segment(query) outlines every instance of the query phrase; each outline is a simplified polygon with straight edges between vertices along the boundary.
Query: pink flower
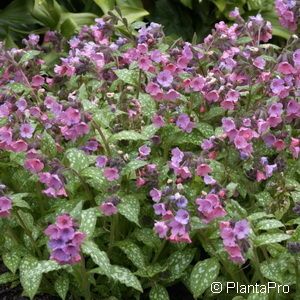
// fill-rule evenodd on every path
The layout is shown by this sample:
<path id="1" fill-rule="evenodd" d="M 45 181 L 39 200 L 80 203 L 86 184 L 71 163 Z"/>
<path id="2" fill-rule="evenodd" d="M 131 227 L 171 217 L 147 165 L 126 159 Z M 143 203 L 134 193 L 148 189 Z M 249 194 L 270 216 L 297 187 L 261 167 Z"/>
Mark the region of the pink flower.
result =
<path id="1" fill-rule="evenodd" d="M 253 62 L 254 66 L 255 66 L 260 69 L 263 70 L 265 68 L 266 62 L 262 57 L 259 57 L 255 58 Z"/>
<path id="2" fill-rule="evenodd" d="M 195 91 L 201 91 L 203 88 L 205 83 L 205 79 L 201 76 L 199 76 L 197 77 L 192 79 L 190 85 L 191 88 Z"/>
<path id="3" fill-rule="evenodd" d="M 37 173 L 41 171 L 44 167 L 43 161 L 42 163 L 39 159 L 35 158 L 32 158 L 34 159 L 27 159 L 24 164 L 24 168 L 31 172 L 32 173 Z"/>
<path id="4" fill-rule="evenodd" d="M 69 215 L 65 214 L 64 215 L 58 216 L 56 219 L 56 223 L 58 227 L 59 228 L 61 229 L 66 228 L 74 226 L 73 225 L 72 221 Z"/>
<path id="5" fill-rule="evenodd" d="M 156 221 L 154 225 L 154 229 L 158 234 L 160 238 L 166 238 L 167 234 L 167 233 L 169 229 L 165 222 L 160 221 Z"/>
<path id="6" fill-rule="evenodd" d="M 10 211 L 12 207 L 12 200 L 10 198 L 6 197 L 0 197 L 0 217 L 10 217 Z"/>
<path id="7" fill-rule="evenodd" d="M 151 120 L 152 120 L 153 125 L 158 128 L 163 127 L 165 126 L 165 122 L 162 116 L 157 114 L 153 116 Z"/>
<path id="8" fill-rule="evenodd" d="M 35 75 L 32 79 L 32 87 L 38 88 L 44 84 L 45 80 L 42 76 L 38 75 Z"/>
<path id="9" fill-rule="evenodd" d="M 195 171 L 198 176 L 202 176 L 202 177 L 206 175 L 212 171 L 210 167 L 206 164 L 201 164 L 198 166 L 197 167 Z"/>
<path id="10" fill-rule="evenodd" d="M 109 202 L 110 203 L 104 203 L 101 205 L 100 205 L 99 209 L 103 212 L 105 216 L 109 216 L 115 214 L 119 213 L 118 212 L 118 209 L 116 208 L 114 204 Z"/>
<path id="11" fill-rule="evenodd" d="M 279 151 L 280 151 L 284 150 L 286 146 L 284 141 L 280 139 L 278 139 L 274 144 L 273 146 Z"/>
<path id="12" fill-rule="evenodd" d="M 277 70 L 277 71 L 285 75 L 293 74 L 297 72 L 296 71 L 293 67 L 292 65 L 291 65 L 287 62 L 282 62 L 278 65 Z"/>
<path id="13" fill-rule="evenodd" d="M 149 82 L 146 87 L 146 89 L 145 89 L 147 93 L 148 93 L 152 96 L 156 96 L 157 94 L 161 92 L 161 89 L 158 84 L 153 82 Z"/>
<path id="14" fill-rule="evenodd" d="M 219 99 L 219 94 L 216 90 L 212 90 L 205 94 L 205 99 L 210 102 L 217 102 Z"/>
<path id="15" fill-rule="evenodd" d="M 107 178 L 108 181 L 113 181 L 118 179 L 119 177 L 119 172 L 117 168 L 107 168 L 103 171 L 103 175 Z"/>
<path id="16" fill-rule="evenodd" d="M 202 220 L 203 222 L 208 223 L 215 219 L 225 216 L 227 214 L 223 207 L 222 208 L 220 200 L 217 194 L 207 194 L 204 199 L 198 198 L 197 197 L 196 202 L 199 206 L 198 211 L 202 213 L 204 217 Z"/>

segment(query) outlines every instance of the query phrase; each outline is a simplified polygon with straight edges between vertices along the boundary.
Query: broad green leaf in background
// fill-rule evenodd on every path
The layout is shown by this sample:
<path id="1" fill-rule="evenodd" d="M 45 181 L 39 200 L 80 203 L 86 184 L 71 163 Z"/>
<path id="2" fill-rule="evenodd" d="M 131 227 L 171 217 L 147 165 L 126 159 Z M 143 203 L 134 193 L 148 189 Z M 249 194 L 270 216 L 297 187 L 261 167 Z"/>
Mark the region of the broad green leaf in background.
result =
<path id="1" fill-rule="evenodd" d="M 151 288 L 150 292 L 149 297 L 150 300 L 168 300 L 170 299 L 168 293 L 168 292 L 164 286 L 157 284 L 156 284 Z"/>
<path id="2" fill-rule="evenodd" d="M 141 250 L 136 244 L 129 240 L 125 240 L 116 243 L 116 246 L 120 248 L 132 262 L 137 268 L 144 268 L 145 266 L 145 258 Z"/>

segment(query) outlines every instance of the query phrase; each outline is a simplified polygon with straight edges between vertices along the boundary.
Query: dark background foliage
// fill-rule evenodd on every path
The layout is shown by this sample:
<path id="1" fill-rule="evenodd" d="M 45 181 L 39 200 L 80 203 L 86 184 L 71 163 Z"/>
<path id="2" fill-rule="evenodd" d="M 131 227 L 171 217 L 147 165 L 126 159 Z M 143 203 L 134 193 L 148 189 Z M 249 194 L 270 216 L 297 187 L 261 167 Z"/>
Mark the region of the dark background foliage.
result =
<path id="1" fill-rule="evenodd" d="M 103 16 L 117 5 L 121 10 L 124 16 L 131 22 L 139 20 L 156 22 L 164 25 L 165 32 L 173 38 L 181 37 L 186 40 L 193 41 L 201 41 L 204 37 L 208 35 L 215 23 L 221 20 L 231 21 L 228 16 L 230 11 L 235 7 L 239 7 L 241 14 L 246 18 L 250 15 L 262 14 L 264 18 L 272 22 L 274 34 L 276 37 L 275 42 L 280 44 L 285 39 L 289 37 L 289 32 L 280 26 L 276 15 L 274 11 L 274 0 L 12 0 L 5 0 L 0 2 L 0 39 L 5 41 L 7 47 L 20 45 L 22 38 L 31 33 L 41 34 L 47 30 L 56 30 L 60 32 L 68 38 L 78 31 L 79 28 L 85 24 L 89 25 L 94 22 L 94 18 Z"/>

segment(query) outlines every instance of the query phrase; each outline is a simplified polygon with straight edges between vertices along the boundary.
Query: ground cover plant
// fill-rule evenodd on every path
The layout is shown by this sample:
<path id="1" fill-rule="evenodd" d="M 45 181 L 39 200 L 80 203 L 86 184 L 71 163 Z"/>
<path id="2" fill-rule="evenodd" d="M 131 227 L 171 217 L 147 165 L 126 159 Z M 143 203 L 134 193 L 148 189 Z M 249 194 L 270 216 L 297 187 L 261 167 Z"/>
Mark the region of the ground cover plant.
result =
<path id="1" fill-rule="evenodd" d="M 32 299 L 41 292 L 59 296 L 63 299 L 189 299 L 297 299 L 300 294 L 299 257 L 300 249 L 300 160 L 300 41 L 297 35 L 291 36 L 284 48 L 271 44 L 272 26 L 259 15 L 244 20 L 237 9 L 231 12 L 232 27 L 220 21 L 201 44 L 191 44 L 180 39 L 173 41 L 165 36 L 161 24 L 136 22 L 130 25 L 118 9 L 105 18 L 96 19 L 96 24 L 83 27 L 78 35 L 68 40 L 51 30 L 42 38 L 32 33 L 25 41 L 23 49 L 5 49 L 1 43 L 0 141 L 1 168 L 0 179 L 0 255 L 8 271 L 0 276 L 0 283 L 21 284 L 24 295 Z M 265 285 L 269 282 L 288 286 L 290 290 L 273 289 L 268 293 L 233 289 L 227 294 L 225 287 L 228 281 L 246 285 Z M 296 31 L 290 12 L 299 12 L 299 3 L 294 1 L 276 1 L 281 23 Z M 225 285 L 217 295 L 210 289 L 214 281 Z M 285 2 L 295 2 L 294 6 L 287 7 Z"/>

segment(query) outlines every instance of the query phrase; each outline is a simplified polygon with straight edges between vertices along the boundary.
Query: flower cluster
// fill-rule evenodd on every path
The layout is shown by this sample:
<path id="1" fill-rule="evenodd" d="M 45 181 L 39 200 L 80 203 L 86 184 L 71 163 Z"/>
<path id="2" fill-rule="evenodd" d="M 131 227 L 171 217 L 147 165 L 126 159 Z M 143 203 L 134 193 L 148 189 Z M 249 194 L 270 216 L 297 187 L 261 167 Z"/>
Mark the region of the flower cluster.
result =
<path id="1" fill-rule="evenodd" d="M 196 202 L 199 206 L 198 205 L 198 210 L 201 214 L 203 216 L 202 219 L 203 222 L 208 223 L 215 219 L 225 216 L 227 214 L 222 205 L 219 196 L 216 194 L 207 194 L 204 199 L 202 198 L 198 198 L 197 197 Z"/>
<path id="2" fill-rule="evenodd" d="M 250 228 L 247 220 L 242 220 L 235 223 L 227 221 L 219 222 L 220 230 L 220 234 L 223 241 L 224 248 L 225 248 L 229 255 L 229 259 L 230 259 L 235 263 L 244 263 L 245 261 L 244 256 L 243 258 L 242 252 L 246 252 L 250 246 L 247 241 L 247 237 L 250 231 Z"/>
<path id="3" fill-rule="evenodd" d="M 276 0 L 275 3 L 275 7 L 276 11 L 279 16 L 279 20 L 282 26 L 283 26 L 294 32 L 297 30 L 298 18 L 299 20 L 300 14 L 299 10 L 300 6 L 299 1 L 293 0 Z"/>
<path id="4" fill-rule="evenodd" d="M 172 189 L 169 185 L 161 191 L 155 188 L 150 191 L 150 195 L 153 201 L 157 203 L 153 205 L 153 207 L 156 215 L 161 216 L 162 220 L 155 222 L 154 229 L 158 234 L 160 238 L 165 238 L 172 242 L 184 242 L 191 243 L 189 232 L 189 223 L 190 217 L 188 212 L 186 209 L 188 202 L 187 198 L 183 195 L 179 193 L 178 188 Z"/>
<path id="5" fill-rule="evenodd" d="M 49 225 L 45 231 L 45 233 L 50 239 L 48 246 L 52 249 L 50 259 L 56 261 L 60 264 L 72 264 L 77 262 L 81 260 L 80 251 L 80 244 L 84 242 L 85 234 L 77 231 L 78 227 L 76 220 L 71 219 L 69 215 L 65 214 L 56 218 L 56 225 Z"/>

